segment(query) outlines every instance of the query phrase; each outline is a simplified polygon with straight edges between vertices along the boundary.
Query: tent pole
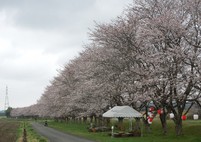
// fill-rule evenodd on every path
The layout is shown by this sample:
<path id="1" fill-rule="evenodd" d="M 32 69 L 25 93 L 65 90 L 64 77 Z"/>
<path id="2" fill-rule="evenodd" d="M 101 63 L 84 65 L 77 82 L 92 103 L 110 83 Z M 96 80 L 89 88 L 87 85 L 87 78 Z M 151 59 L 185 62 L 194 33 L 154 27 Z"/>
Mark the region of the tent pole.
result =
<path id="1" fill-rule="evenodd" d="M 132 131 L 132 118 L 130 116 L 130 131 Z"/>

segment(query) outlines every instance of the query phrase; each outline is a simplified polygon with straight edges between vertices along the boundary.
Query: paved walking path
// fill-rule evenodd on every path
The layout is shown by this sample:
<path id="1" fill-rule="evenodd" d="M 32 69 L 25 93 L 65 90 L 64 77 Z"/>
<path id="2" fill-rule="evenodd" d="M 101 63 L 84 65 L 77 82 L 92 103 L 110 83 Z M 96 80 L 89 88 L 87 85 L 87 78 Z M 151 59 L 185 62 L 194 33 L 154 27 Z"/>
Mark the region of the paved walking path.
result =
<path id="1" fill-rule="evenodd" d="M 34 122 L 32 124 L 33 129 L 41 135 L 45 137 L 50 141 L 48 142 L 94 142 L 89 140 L 82 138 L 78 137 L 68 134 L 64 133 L 54 129 L 50 128 L 38 123 Z"/>

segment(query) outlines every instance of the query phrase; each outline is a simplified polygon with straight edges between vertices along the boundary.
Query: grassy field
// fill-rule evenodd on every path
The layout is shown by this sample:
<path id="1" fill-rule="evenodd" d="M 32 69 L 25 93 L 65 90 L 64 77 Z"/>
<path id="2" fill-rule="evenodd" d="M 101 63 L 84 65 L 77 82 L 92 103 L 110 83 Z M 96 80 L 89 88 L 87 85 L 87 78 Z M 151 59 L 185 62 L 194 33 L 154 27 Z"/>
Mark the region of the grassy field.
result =
<path id="1" fill-rule="evenodd" d="M 173 123 L 170 119 L 168 122 L 168 134 L 165 136 L 162 134 L 160 122 L 156 120 L 155 120 L 151 126 L 151 133 L 146 133 L 144 130 L 143 135 L 143 137 L 139 137 L 119 138 L 115 138 L 108 136 L 108 132 L 101 132 L 97 133 L 89 132 L 87 130 L 87 126 L 86 124 L 68 123 L 64 123 L 51 121 L 49 122 L 49 126 L 65 132 L 80 136 L 97 141 L 98 142 L 162 142 L 160 141 L 167 142 L 201 142 L 201 129 L 200 131 L 201 125 L 201 120 L 196 121 L 194 120 L 188 120 L 183 122 L 183 131 L 184 135 L 180 136 L 175 136 L 174 125 Z"/>
<path id="2" fill-rule="evenodd" d="M 151 142 L 162 142 L 160 141 L 167 142 L 201 142 L 201 120 L 188 120 L 183 122 L 183 131 L 184 135 L 180 136 L 176 136 L 175 133 L 174 129 L 174 125 L 172 121 L 168 121 L 168 133 L 166 136 L 162 135 L 161 126 L 159 122 L 160 121 L 154 120 L 153 124 L 151 126 L 151 133 L 147 133 L 143 130 L 143 137 L 139 137 L 119 138 L 113 138 L 110 136 L 108 136 L 108 132 L 100 132 L 98 133 L 88 132 L 87 127 L 89 126 L 83 123 L 77 124 L 79 123 L 65 123 L 50 121 L 48 123 L 49 126 L 65 132 L 69 133 L 90 139 L 91 139 L 97 142 Z M 13 142 L 17 141 L 18 142 L 22 142 L 22 138 L 24 126 L 26 127 L 27 135 L 27 141 L 30 142 L 46 142 L 46 140 L 37 134 L 31 127 L 30 123 L 27 121 L 19 121 L 7 119 L 0 119 L 0 142 Z"/>

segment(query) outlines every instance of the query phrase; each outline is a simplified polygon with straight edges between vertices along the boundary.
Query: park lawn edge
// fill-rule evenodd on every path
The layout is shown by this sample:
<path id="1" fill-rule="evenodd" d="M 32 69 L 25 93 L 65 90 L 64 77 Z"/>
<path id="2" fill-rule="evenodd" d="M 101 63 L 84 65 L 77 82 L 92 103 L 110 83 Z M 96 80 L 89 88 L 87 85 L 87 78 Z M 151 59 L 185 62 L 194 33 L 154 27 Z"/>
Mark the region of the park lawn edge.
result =
<path id="1" fill-rule="evenodd" d="M 174 124 L 171 119 L 168 122 L 168 133 L 167 135 L 163 135 L 161 129 L 160 121 L 155 119 L 151 127 L 152 131 L 150 134 L 146 133 L 144 133 L 143 137 L 139 137 L 119 138 L 112 138 L 108 136 L 108 132 L 102 132 L 96 133 L 88 132 L 87 128 L 88 124 L 70 122 L 66 123 L 67 122 L 59 122 L 49 121 L 49 126 L 56 129 L 69 134 L 75 135 L 89 139 L 94 140 L 97 142 L 123 142 L 121 141 L 128 142 L 145 142 L 143 141 L 150 142 L 162 142 L 160 141 L 166 142 L 170 142 L 168 141 L 175 142 L 190 142 L 188 141 L 195 142 L 200 142 L 201 140 L 201 131 L 198 130 L 201 126 L 201 120 L 196 121 L 192 120 L 183 121 L 184 135 L 180 136 L 176 136 L 174 128 Z"/>

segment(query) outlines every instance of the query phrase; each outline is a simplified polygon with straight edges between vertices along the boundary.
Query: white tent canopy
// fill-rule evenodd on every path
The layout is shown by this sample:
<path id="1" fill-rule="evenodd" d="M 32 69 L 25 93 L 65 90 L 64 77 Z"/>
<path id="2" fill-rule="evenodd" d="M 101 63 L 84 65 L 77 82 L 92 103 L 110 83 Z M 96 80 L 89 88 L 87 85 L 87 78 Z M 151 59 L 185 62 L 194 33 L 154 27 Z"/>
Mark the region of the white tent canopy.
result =
<path id="1" fill-rule="evenodd" d="M 142 117 L 142 114 L 132 108 L 128 106 L 116 106 L 114 107 L 103 114 L 103 117 L 126 117 L 130 118 L 132 117 L 137 118 Z"/>

